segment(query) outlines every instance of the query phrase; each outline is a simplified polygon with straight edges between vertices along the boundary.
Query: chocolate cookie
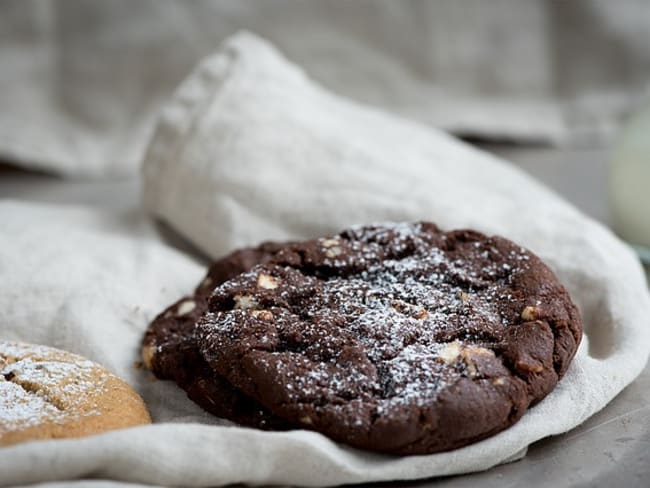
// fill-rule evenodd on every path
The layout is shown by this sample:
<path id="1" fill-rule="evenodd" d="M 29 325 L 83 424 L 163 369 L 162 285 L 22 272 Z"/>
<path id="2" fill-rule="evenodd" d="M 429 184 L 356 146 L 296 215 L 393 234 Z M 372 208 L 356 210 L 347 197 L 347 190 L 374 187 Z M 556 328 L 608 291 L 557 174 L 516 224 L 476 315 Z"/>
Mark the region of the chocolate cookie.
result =
<path id="1" fill-rule="evenodd" d="M 505 239 L 468 231 L 441 232 L 434 224 L 420 223 L 367 227 L 348 230 L 335 237 L 290 244 L 259 265 L 216 288 L 196 329 L 199 351 L 215 373 L 276 416 L 356 447 L 398 454 L 430 453 L 459 447 L 494 434 L 517 421 L 529 405 L 536 403 L 551 391 L 570 363 L 581 337 L 581 320 L 565 289 L 546 265 L 530 252 Z"/>
<path id="2" fill-rule="evenodd" d="M 194 296 L 175 303 L 153 321 L 143 342 L 143 358 L 158 377 L 175 379 L 193 400 L 214 414 L 250 426 L 279 429 L 299 427 L 319 431 L 339 441 L 361 448 L 400 454 L 430 453 L 459 447 L 494 434 L 518 420 L 528 406 L 542 399 L 565 372 L 581 338 L 581 323 L 576 309 L 555 276 L 536 256 L 509 241 L 469 231 L 442 232 L 430 223 L 365 227 L 349 230 L 335 237 L 298 243 L 272 244 L 239 251 L 215 263 Z"/>
<path id="3" fill-rule="evenodd" d="M 142 400 L 131 387 L 102 367 L 88 360 L 70 353 L 52 348 L 29 344 L 0 341 L 0 446 L 31 440 L 77 437 L 95 434 L 115 429 L 150 423 L 150 416 Z"/>

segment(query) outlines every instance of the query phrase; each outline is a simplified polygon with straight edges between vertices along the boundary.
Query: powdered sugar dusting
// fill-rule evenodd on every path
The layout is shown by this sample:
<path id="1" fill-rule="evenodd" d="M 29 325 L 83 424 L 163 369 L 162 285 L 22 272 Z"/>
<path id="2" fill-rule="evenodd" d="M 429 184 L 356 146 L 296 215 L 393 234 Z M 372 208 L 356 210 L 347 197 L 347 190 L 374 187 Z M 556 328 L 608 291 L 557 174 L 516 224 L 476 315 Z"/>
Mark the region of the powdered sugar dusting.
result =
<path id="1" fill-rule="evenodd" d="M 302 256 L 300 266 L 287 266 L 292 257 L 279 255 L 272 264 L 258 266 L 217 288 L 212 297 L 212 312 L 207 314 L 198 329 L 212 349 L 221 351 L 240 340 L 248 341 L 237 346 L 243 349 L 263 351 L 255 361 L 287 392 L 287 401 L 321 401 L 336 404 L 358 400 L 373 401 L 378 412 L 401 405 L 418 405 L 430 402 L 446 387 L 470 373 L 462 361 L 448 361 L 443 352 L 449 343 L 456 341 L 462 346 L 491 346 L 516 318 L 504 312 L 503 304 L 516 300 L 511 286 L 514 276 L 527 272 L 528 252 L 517 247 L 504 252 L 489 239 L 466 237 L 451 243 L 444 233 L 423 228 L 421 224 L 395 224 L 351 229 L 337 237 L 319 240 L 320 249 L 294 250 Z M 277 289 L 260 291 L 254 286 L 260 274 L 273 276 L 278 282 Z M 252 295 L 252 307 L 232 310 L 230 305 Z M 271 311 L 266 320 L 260 319 L 259 309 Z"/>
<path id="2" fill-rule="evenodd" d="M 9 431 L 34 426 L 42 423 L 46 418 L 55 420 L 61 417 L 61 412 L 44 398 L 38 395 L 26 394 L 25 390 L 20 386 L 14 383 L 0 379 L 0 432 L 5 431 Z"/>
<path id="3" fill-rule="evenodd" d="M 93 404 L 91 398 L 103 389 L 108 376 L 107 372 L 90 361 L 43 346 L 36 346 L 13 343 L 0 343 L 0 433 L 13 431 L 35 426 L 45 423 L 59 423 L 72 420 L 76 417 L 99 414 L 98 406 Z"/>

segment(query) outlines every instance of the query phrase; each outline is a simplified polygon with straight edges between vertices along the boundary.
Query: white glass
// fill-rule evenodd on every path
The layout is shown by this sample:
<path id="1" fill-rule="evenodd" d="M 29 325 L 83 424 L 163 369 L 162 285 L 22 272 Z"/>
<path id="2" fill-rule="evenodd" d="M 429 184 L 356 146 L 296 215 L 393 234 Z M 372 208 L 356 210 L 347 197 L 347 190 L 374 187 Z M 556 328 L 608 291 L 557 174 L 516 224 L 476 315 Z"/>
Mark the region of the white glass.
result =
<path id="1" fill-rule="evenodd" d="M 612 224 L 615 231 L 624 239 L 636 247 L 644 261 L 650 259 L 650 100 L 648 100 L 641 111 L 633 117 L 621 133 L 612 158 L 610 168 L 610 197 Z"/>

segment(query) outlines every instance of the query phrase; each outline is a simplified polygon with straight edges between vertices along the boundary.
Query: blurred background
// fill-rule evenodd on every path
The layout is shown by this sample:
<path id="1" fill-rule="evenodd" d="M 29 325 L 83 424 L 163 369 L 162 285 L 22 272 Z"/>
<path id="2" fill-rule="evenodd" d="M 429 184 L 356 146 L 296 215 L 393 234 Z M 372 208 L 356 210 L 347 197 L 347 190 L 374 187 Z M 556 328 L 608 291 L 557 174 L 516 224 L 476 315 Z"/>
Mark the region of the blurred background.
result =
<path id="1" fill-rule="evenodd" d="M 0 0 L 0 197 L 115 207 L 134 205 L 139 199 L 138 167 L 159 109 L 199 60 L 215 51 L 224 38 L 244 28 L 269 39 L 311 76 L 332 91 L 445 130 L 506 158 L 543 181 L 590 215 L 607 224 L 640 249 L 650 245 L 650 102 L 650 3 L 645 0 L 576 0 L 570 1 L 468 0 L 324 0 L 309 2 L 299 0 L 101 1 L 69 0 Z"/>

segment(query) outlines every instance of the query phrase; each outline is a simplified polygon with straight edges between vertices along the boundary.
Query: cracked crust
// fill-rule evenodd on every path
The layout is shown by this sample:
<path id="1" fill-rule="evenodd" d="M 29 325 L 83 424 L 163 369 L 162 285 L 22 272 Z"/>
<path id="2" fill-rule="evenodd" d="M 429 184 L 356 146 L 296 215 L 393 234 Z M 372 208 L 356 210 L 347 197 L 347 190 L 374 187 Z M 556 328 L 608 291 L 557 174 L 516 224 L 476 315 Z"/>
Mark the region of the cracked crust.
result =
<path id="1" fill-rule="evenodd" d="M 208 387 L 198 391 L 181 378 L 191 368 L 170 360 L 170 372 L 154 361 L 152 368 L 157 375 L 174 378 L 201 406 L 214 413 L 246 425 L 276 428 L 300 427 L 315 430 L 355 447 L 399 454 L 420 454 L 452 449 L 485 438 L 515 423 L 528 408 L 549 393 L 567 369 L 581 338 L 580 318 L 567 293 L 550 270 L 531 253 L 509 241 L 471 231 L 442 232 L 430 223 L 367 227 L 348 230 L 335 237 L 274 246 L 272 252 L 255 251 L 258 259 L 249 260 L 249 271 L 225 272 L 229 257 L 216 264 L 224 283 L 215 279 L 210 285 L 218 286 L 209 299 L 206 292 L 177 340 L 193 353 L 179 353 L 201 372 L 189 374 Z M 158 336 L 155 358 L 169 358 L 160 334 L 162 313 L 151 325 L 150 333 Z"/>
<path id="2" fill-rule="evenodd" d="M 126 383 L 98 365 L 76 355 L 44 346 L 0 341 L 0 447 L 30 440 L 78 437 L 151 422 L 149 414 L 142 400 Z"/>

